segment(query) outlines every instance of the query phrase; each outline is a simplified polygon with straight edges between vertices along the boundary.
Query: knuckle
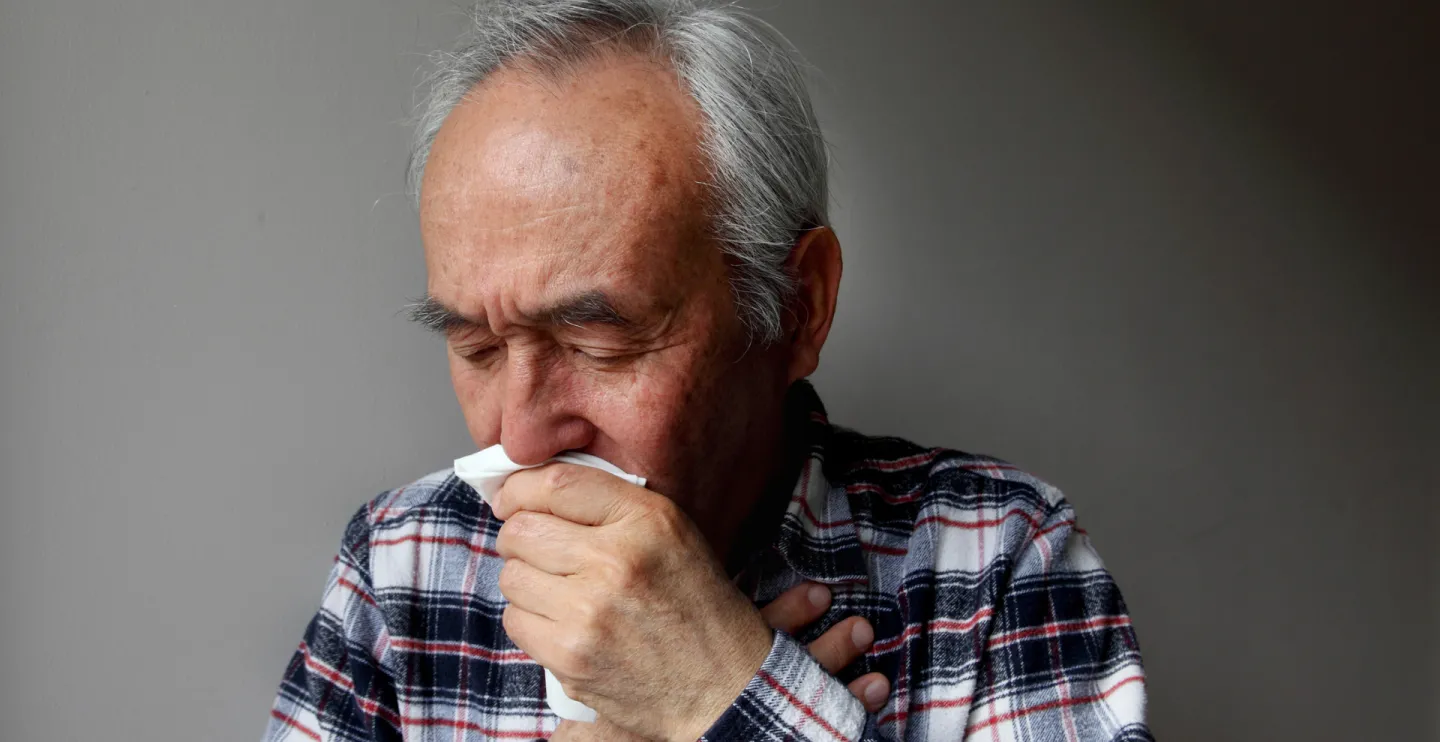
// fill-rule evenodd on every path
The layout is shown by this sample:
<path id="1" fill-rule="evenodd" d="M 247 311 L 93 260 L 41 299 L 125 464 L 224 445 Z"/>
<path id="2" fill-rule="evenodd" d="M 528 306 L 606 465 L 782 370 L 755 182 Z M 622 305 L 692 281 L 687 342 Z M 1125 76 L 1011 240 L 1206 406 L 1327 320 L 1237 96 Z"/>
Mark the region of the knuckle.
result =
<path id="1" fill-rule="evenodd" d="M 629 552 L 609 553 L 603 558 L 597 560 L 596 567 L 601 580 L 613 590 L 621 593 L 625 593 L 637 588 L 644 587 L 645 581 L 643 559 Z"/>
<path id="2" fill-rule="evenodd" d="M 507 523 L 502 526 L 497 533 L 495 544 L 495 550 L 503 556 L 511 544 L 512 537 L 510 532 L 506 530 Z"/>
<path id="3" fill-rule="evenodd" d="M 509 545 L 515 540 L 525 535 L 524 515 L 525 511 L 519 511 L 502 523 L 497 535 L 496 548 L 503 548 Z"/>
<path id="4" fill-rule="evenodd" d="M 662 496 L 650 499 L 653 504 L 649 507 L 649 523 L 663 536 L 672 539 L 687 532 L 688 523 L 687 518 L 674 502 Z"/>
<path id="5" fill-rule="evenodd" d="M 645 591 L 648 587 L 650 582 L 650 560 L 642 555 L 631 555 L 619 563 L 616 575 L 616 585 L 623 594 L 634 594 Z"/>
<path id="6" fill-rule="evenodd" d="M 602 614 L 603 610 L 593 598 L 579 598 L 572 605 L 574 625 L 578 627 L 583 631 L 588 630 L 592 626 L 602 620 Z"/>
<path id="7" fill-rule="evenodd" d="M 519 569 L 516 562 L 512 560 L 507 560 L 502 567 L 498 579 L 498 586 L 502 594 L 508 595 L 514 592 L 519 586 L 520 577 L 518 573 Z M 508 606 L 506 613 L 509 613 Z"/>
<path id="8" fill-rule="evenodd" d="M 594 666 L 591 650 L 593 645 L 589 631 L 570 631 L 558 639 L 558 656 L 552 671 L 565 678 L 574 679 L 589 677 Z"/>
<path id="9" fill-rule="evenodd" d="M 551 465 L 544 468 L 544 481 L 547 488 L 551 490 L 558 490 L 566 488 L 574 484 L 577 475 L 573 467 L 565 465 Z"/>
<path id="10" fill-rule="evenodd" d="M 502 533 L 508 527 L 512 540 L 519 539 L 533 539 L 538 537 L 541 520 L 536 513 L 529 511 L 517 511 L 502 527 Z"/>
<path id="11" fill-rule="evenodd" d="M 513 639 L 517 630 L 515 614 L 508 605 L 502 612 L 501 623 L 505 633 Z"/>
<path id="12" fill-rule="evenodd" d="M 593 574 L 600 584 L 612 587 L 620 582 L 620 576 L 623 569 L 620 558 L 609 552 L 602 552 L 595 555 L 586 566 L 586 571 Z"/>

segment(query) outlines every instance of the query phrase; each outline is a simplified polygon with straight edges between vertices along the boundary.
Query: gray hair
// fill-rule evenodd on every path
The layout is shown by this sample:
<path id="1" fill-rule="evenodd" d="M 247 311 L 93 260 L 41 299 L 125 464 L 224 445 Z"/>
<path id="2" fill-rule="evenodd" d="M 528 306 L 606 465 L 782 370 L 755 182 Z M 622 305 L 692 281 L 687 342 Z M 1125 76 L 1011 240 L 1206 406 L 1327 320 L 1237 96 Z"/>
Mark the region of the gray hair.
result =
<path id="1" fill-rule="evenodd" d="M 550 71 L 569 69 L 609 49 L 656 55 L 670 64 L 697 104 L 703 119 L 700 145 L 709 162 L 710 228 L 733 263 L 730 279 L 739 315 L 754 342 L 768 344 L 782 337 L 782 313 L 796 289 L 785 262 L 802 231 L 828 225 L 827 152 L 794 48 L 773 27 L 732 5 L 693 0 L 482 0 L 472 9 L 470 30 L 457 51 L 432 54 L 435 69 L 427 78 L 428 92 L 420 107 L 416 135 L 407 174 L 411 195 L 418 201 L 422 176 L 435 136 L 451 110 L 479 83 L 511 61 Z"/>

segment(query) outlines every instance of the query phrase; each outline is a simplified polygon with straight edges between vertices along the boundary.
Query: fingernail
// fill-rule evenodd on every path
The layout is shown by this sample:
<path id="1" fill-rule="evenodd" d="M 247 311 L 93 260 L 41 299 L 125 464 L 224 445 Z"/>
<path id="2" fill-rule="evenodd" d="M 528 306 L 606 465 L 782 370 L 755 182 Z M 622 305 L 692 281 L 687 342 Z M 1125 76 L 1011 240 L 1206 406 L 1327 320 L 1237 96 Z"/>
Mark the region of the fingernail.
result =
<path id="1" fill-rule="evenodd" d="M 830 591 L 822 585 L 816 584 L 811 587 L 808 591 L 808 598 L 812 605 L 816 608 L 822 609 L 828 606 L 830 598 Z"/>
<path id="2" fill-rule="evenodd" d="M 885 701 L 888 695 L 888 681 L 881 679 L 869 683 L 864 692 L 865 699 L 868 705 L 878 705 Z"/>
<path id="3" fill-rule="evenodd" d="M 852 641 L 857 648 L 863 649 L 869 646 L 874 638 L 874 633 L 868 621 L 860 620 L 853 625 L 852 630 Z"/>

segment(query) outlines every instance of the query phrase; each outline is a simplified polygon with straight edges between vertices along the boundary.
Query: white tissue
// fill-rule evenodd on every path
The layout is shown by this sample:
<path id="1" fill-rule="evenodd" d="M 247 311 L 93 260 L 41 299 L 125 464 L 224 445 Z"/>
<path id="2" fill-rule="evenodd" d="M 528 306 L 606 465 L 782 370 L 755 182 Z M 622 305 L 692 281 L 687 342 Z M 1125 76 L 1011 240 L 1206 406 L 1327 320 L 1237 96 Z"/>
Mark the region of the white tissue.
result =
<path id="1" fill-rule="evenodd" d="M 471 486 L 487 504 L 491 504 L 495 495 L 509 475 L 517 471 L 553 462 L 576 464 L 602 470 L 638 486 L 644 486 L 647 479 L 626 472 L 599 457 L 581 453 L 563 453 L 545 462 L 527 466 L 514 463 L 504 451 L 502 446 L 497 444 L 471 455 L 455 460 L 454 469 L 456 476 Z M 559 718 L 588 723 L 595 722 L 596 712 L 587 706 L 566 696 L 557 678 L 547 668 L 544 672 L 547 704 Z"/>
<path id="2" fill-rule="evenodd" d="M 487 504 L 491 504 L 494 496 L 509 475 L 519 470 L 541 466 L 548 463 L 557 462 L 581 465 L 602 470 L 639 486 L 645 486 L 645 478 L 629 474 L 613 464 L 598 457 L 584 453 L 566 452 L 539 464 L 527 465 L 517 464 L 511 460 L 500 445 L 496 444 L 474 454 L 454 460 L 455 475 L 476 490 Z"/>

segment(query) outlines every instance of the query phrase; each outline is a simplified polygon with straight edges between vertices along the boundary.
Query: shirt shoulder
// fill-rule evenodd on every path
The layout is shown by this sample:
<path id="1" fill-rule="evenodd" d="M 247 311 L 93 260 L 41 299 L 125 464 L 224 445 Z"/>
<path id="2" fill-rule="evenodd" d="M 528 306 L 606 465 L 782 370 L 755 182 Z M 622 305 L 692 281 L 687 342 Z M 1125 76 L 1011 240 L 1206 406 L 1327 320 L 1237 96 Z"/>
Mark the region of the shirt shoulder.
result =
<path id="1" fill-rule="evenodd" d="M 1011 561 L 1049 521 L 1070 508 L 1060 489 L 1002 459 L 943 447 L 926 447 L 898 437 L 869 436 L 838 427 L 827 449 L 826 476 L 835 490 L 843 489 L 863 547 L 871 561 L 894 561 L 885 557 L 903 557 L 905 571 L 930 568 L 940 572 L 981 572 L 1001 561 Z"/>
<path id="2" fill-rule="evenodd" d="M 406 590 L 449 589 L 444 581 L 452 568 L 463 568 L 478 559 L 497 557 L 492 548 L 499 526 L 490 509 L 469 486 L 456 477 L 452 469 L 448 468 L 424 476 L 406 485 L 385 492 L 370 500 L 356 512 L 347 528 L 342 550 L 365 571 L 379 594 L 398 589 Z"/>
<path id="3" fill-rule="evenodd" d="M 398 527 L 415 519 L 454 515 L 489 515 L 489 509 L 470 487 L 455 476 L 453 468 L 447 468 L 429 474 L 401 487 L 380 494 L 365 505 L 361 512 L 372 529 L 381 531 Z"/>

